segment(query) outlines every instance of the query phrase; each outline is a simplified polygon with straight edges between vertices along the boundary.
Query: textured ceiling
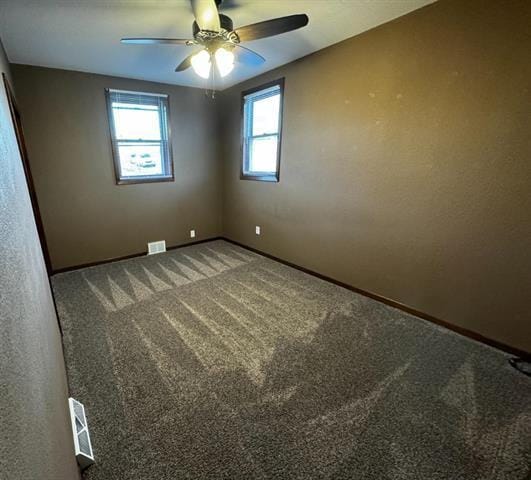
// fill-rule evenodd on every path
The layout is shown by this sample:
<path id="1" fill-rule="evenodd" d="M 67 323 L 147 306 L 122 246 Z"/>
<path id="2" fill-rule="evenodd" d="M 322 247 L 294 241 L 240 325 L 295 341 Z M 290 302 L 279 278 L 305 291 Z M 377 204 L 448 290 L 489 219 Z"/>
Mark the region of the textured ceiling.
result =
<path id="1" fill-rule="evenodd" d="M 10 62 L 90 72 L 198 87 L 205 87 L 206 81 L 198 77 L 191 71 L 177 73 L 173 70 L 193 47 L 162 45 L 136 46 L 120 44 L 120 38 L 126 36 L 180 37 L 191 38 L 192 11 L 188 0 L 121 0 L 0 0 L 0 34 Z M 308 13 L 310 24 L 302 29 L 267 39 L 244 43 L 266 58 L 265 64 L 258 68 L 239 66 L 215 88 L 222 89 L 304 56 L 391 20 L 430 3 L 435 0 L 271 0 L 226 0 L 220 10 L 233 19 L 235 27 L 295 13 Z"/>

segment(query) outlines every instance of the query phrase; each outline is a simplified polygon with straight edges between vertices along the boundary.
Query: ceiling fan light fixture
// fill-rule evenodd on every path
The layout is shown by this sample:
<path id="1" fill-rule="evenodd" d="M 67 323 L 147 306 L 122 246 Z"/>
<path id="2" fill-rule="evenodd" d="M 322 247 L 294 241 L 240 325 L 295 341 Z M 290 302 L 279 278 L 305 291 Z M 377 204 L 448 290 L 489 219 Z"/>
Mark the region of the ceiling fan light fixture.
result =
<path id="1" fill-rule="evenodd" d="M 212 64 L 211 60 L 211 56 L 207 50 L 202 50 L 196 54 L 192 56 L 191 61 L 192 66 L 196 74 L 203 78 L 208 79 L 210 75 L 211 66 Z"/>
<path id="2" fill-rule="evenodd" d="M 225 77 L 233 70 L 234 66 L 234 55 L 232 51 L 222 47 L 221 47 L 216 50 L 215 55 L 215 60 L 217 68 L 221 77 Z"/>

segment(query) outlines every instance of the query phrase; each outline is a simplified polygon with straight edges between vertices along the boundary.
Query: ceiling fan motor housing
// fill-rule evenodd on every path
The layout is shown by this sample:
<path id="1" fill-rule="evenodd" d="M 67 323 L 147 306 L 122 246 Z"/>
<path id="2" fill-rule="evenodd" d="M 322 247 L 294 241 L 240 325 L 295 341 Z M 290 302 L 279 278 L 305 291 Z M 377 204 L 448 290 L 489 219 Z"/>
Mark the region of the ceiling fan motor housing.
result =
<path id="1" fill-rule="evenodd" d="M 231 18 L 226 15 L 222 14 L 219 14 L 220 25 L 222 29 L 228 32 L 232 32 L 233 30 L 233 22 Z M 196 36 L 201 30 L 196 21 L 194 19 L 193 26 L 193 33 L 194 39 Z"/>

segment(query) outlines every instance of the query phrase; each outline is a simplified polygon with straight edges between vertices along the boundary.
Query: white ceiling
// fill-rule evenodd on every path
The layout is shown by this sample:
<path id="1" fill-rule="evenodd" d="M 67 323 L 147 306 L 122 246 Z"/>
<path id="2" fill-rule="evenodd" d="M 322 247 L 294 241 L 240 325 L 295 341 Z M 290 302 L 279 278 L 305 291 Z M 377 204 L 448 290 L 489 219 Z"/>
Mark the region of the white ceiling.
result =
<path id="1" fill-rule="evenodd" d="M 193 47 L 166 45 L 124 45 L 120 43 L 120 37 L 166 37 L 191 38 L 192 11 L 188 0 L 0 0 L 0 35 L 9 59 L 13 63 L 18 63 L 74 70 L 198 87 L 204 87 L 206 82 L 191 71 L 176 73 L 175 68 Z M 305 28 L 266 39 L 243 43 L 265 57 L 266 63 L 259 68 L 239 65 L 216 87 L 222 89 L 294 60 L 389 21 L 436 0 L 225 0 L 226 9 L 220 10 L 232 18 L 236 27 L 294 13 L 307 13 L 310 19 L 309 25 Z"/>

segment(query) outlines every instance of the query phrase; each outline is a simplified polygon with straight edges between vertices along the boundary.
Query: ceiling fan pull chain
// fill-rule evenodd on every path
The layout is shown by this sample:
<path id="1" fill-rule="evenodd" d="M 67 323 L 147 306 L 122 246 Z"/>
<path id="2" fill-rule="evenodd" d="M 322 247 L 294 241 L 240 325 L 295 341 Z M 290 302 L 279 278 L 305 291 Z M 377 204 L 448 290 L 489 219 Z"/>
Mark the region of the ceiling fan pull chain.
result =
<path id="1" fill-rule="evenodd" d="M 214 65 L 213 64 L 212 71 L 211 90 L 211 99 L 215 99 L 215 83 L 216 69 Z M 212 63 L 214 63 L 214 56 L 212 56 Z"/>

